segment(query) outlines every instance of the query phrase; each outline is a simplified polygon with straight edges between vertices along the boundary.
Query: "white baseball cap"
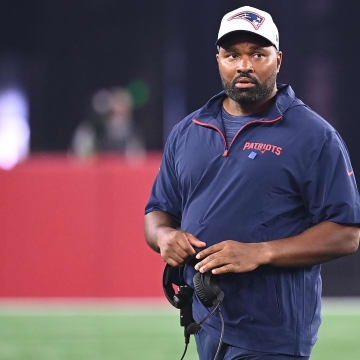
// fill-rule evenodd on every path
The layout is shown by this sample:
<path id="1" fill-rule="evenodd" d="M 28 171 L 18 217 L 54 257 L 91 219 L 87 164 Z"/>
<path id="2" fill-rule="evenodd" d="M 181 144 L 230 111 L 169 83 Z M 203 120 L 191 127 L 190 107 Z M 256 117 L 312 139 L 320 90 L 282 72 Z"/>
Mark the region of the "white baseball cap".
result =
<path id="1" fill-rule="evenodd" d="M 270 14 L 266 12 L 250 6 L 243 6 L 226 14 L 222 19 L 216 44 L 227 34 L 238 31 L 247 31 L 258 35 L 268 40 L 279 50 L 279 35 L 278 30 Z"/>

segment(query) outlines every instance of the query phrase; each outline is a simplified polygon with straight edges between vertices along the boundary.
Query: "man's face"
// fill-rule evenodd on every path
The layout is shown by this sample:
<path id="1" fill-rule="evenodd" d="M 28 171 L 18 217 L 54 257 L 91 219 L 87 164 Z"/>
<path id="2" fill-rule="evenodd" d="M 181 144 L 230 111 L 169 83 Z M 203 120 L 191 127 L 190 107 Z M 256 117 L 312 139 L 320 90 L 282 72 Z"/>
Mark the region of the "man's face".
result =
<path id="1" fill-rule="evenodd" d="M 273 46 L 258 36 L 244 33 L 238 33 L 233 35 L 219 47 L 219 52 L 216 57 L 218 62 L 219 70 L 224 89 L 227 96 L 236 102 L 241 105 L 252 105 L 263 102 L 274 95 L 276 91 L 276 78 L 281 64 L 282 54 Z"/>

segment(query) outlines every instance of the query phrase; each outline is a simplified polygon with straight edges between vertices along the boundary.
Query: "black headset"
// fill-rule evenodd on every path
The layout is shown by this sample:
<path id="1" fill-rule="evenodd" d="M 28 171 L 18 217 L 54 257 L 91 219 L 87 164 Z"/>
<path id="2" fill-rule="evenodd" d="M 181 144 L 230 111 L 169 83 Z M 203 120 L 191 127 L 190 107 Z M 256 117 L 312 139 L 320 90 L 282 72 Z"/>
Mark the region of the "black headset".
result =
<path id="1" fill-rule="evenodd" d="M 163 287 L 164 293 L 169 302 L 176 308 L 180 310 L 180 325 L 184 327 L 185 344 L 189 344 L 190 335 L 197 333 L 200 329 L 202 323 L 203 323 L 219 309 L 224 298 L 224 294 L 219 285 L 217 279 L 213 276 L 211 272 L 201 273 L 198 270 L 193 277 L 193 281 L 194 289 L 185 283 L 183 275 L 184 267 L 173 267 L 168 264 L 165 267 L 163 274 Z M 199 322 L 195 322 L 192 315 L 192 308 L 193 294 L 194 290 L 201 303 L 206 307 L 214 307 L 205 318 Z M 195 256 L 202 249 L 195 248 L 196 254 L 185 261 L 185 264 L 193 266 L 198 262 Z M 177 285 L 177 294 L 174 289 L 174 285 Z"/>

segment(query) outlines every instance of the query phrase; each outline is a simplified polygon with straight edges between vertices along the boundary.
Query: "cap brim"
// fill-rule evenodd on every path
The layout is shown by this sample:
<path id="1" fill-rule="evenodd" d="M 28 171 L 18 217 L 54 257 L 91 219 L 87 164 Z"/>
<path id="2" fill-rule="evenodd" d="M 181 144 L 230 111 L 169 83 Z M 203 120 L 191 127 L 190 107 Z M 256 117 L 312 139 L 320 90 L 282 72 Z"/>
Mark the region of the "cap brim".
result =
<path id="1" fill-rule="evenodd" d="M 276 45 L 274 44 L 268 39 L 254 32 L 246 30 L 235 30 L 225 34 L 216 41 L 215 45 L 217 46 L 221 46 L 221 43 L 232 37 L 233 35 L 241 33 L 247 33 L 254 37 L 267 43 L 269 47 L 270 46 L 275 46 L 276 49 Z"/>

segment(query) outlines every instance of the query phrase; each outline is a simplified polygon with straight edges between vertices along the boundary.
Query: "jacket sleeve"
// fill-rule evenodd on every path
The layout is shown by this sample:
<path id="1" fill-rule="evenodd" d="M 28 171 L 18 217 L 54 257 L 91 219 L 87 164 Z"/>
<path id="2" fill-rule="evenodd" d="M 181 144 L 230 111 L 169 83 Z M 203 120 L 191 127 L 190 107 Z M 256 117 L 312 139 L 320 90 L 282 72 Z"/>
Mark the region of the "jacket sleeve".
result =
<path id="1" fill-rule="evenodd" d="M 154 211 L 162 211 L 171 215 L 177 222 L 181 223 L 182 203 L 178 183 L 178 179 L 175 167 L 175 152 L 176 142 L 177 126 L 175 126 L 169 136 L 165 146 L 164 152 L 159 171 L 152 188 L 149 201 L 148 202 L 145 209 L 145 214 Z"/>
<path id="2" fill-rule="evenodd" d="M 304 199 L 313 222 L 315 224 L 325 221 L 330 221 L 338 223 L 360 225 L 360 206 L 359 195 L 354 174 L 346 147 L 340 136 L 336 131 L 332 131 L 317 154 L 316 158 L 307 170 L 306 178 L 303 184 L 303 193 Z"/>

